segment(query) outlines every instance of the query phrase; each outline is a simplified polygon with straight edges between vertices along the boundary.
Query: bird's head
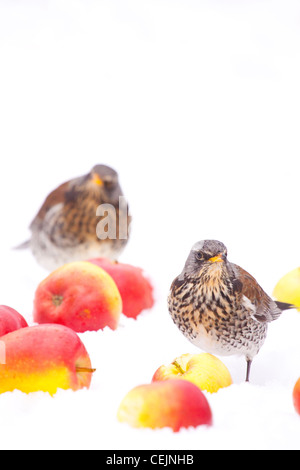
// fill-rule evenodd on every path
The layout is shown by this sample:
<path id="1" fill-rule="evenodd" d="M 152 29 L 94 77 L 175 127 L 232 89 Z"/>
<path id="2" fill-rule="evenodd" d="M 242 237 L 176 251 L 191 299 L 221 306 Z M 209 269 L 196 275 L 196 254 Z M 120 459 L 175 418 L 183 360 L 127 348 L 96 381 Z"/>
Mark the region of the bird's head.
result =
<path id="1" fill-rule="evenodd" d="M 98 203 L 104 203 L 117 204 L 119 201 L 119 197 L 124 195 L 123 194 L 119 184 L 118 173 L 113 169 L 105 165 L 96 165 L 88 174 L 70 181 L 66 199 L 73 202 L 86 198 L 90 198 Z"/>
<path id="2" fill-rule="evenodd" d="M 81 189 L 86 192 L 91 196 L 103 202 L 114 204 L 118 203 L 120 195 L 122 197 L 122 192 L 119 183 L 118 173 L 110 167 L 105 165 L 96 165 L 87 175 L 79 180 Z"/>
<path id="3" fill-rule="evenodd" d="M 95 165 L 91 171 L 88 176 L 89 183 L 102 188 L 109 190 L 113 190 L 119 184 L 117 172 L 113 169 L 105 165 Z"/>
<path id="4" fill-rule="evenodd" d="M 182 275 L 186 274 L 191 276 L 195 275 L 199 275 L 200 272 L 207 273 L 218 271 L 222 271 L 226 267 L 227 261 L 227 248 L 223 243 L 216 240 L 204 240 L 195 244 L 192 249 L 186 262 Z"/>

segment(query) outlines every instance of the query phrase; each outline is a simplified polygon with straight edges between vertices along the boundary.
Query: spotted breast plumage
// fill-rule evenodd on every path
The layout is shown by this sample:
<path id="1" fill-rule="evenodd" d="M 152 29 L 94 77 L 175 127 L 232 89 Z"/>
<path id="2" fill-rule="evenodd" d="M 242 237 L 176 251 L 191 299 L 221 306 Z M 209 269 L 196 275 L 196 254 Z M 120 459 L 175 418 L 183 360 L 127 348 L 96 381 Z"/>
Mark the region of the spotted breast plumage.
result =
<path id="1" fill-rule="evenodd" d="M 169 310 L 174 322 L 183 334 L 194 344 L 207 352 L 218 355 L 228 355 L 237 354 L 245 356 L 247 363 L 247 373 L 246 380 L 249 381 L 252 360 L 257 355 L 265 341 L 267 334 L 268 324 L 279 317 L 283 310 L 292 308 L 292 305 L 273 301 L 250 274 L 237 265 L 229 262 L 227 258 L 227 250 L 224 244 L 215 240 L 204 240 L 194 245 L 187 260 L 183 271 L 173 282 L 168 300 Z"/>

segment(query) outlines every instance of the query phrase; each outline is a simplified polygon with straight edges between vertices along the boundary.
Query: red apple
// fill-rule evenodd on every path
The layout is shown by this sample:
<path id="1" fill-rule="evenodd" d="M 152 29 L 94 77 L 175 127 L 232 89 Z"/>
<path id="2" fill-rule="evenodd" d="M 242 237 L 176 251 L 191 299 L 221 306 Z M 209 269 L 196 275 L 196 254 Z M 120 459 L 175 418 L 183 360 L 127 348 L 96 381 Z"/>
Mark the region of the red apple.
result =
<path id="1" fill-rule="evenodd" d="M 0 394 L 17 389 L 26 393 L 41 391 L 47 392 L 52 395 L 56 393 L 58 389 L 71 389 L 75 391 L 85 387 L 89 388 L 92 375 L 91 362 L 88 354 L 78 335 L 72 329 L 59 325 L 40 325 L 17 330 L 0 338 L 5 350 L 5 364 L 0 364 Z"/>
<path id="2" fill-rule="evenodd" d="M 107 326 L 114 330 L 117 328 L 122 310 L 122 300 L 118 289 L 115 283 L 109 274 L 99 267 L 87 262 L 74 262 L 63 266 L 52 273 L 38 286 L 35 296 L 34 305 L 34 320 L 38 323 L 58 323 L 69 327 L 78 332 L 84 332 L 89 330 L 96 331 L 102 329 Z"/>
<path id="3" fill-rule="evenodd" d="M 190 354 L 185 354 L 177 358 L 170 364 L 166 366 L 164 365 L 160 366 L 155 373 L 152 380 L 153 382 L 178 379 L 187 380 L 198 386 L 201 390 L 205 390 L 211 393 L 217 392 L 220 388 L 224 388 L 232 385 L 232 378 L 227 368 L 222 361 L 210 354 L 206 353 L 192 355 Z"/>
<path id="4" fill-rule="evenodd" d="M 202 391 L 195 385 L 190 382 L 182 380 L 170 380 L 163 382 L 157 382 L 146 385 L 142 385 L 135 388 L 128 393 L 120 405 L 117 416 L 119 421 L 130 425 L 137 428 L 159 428 L 170 427 L 177 433 L 181 428 L 196 427 L 200 425 L 212 425 L 212 413 L 207 400 Z"/>
<path id="5" fill-rule="evenodd" d="M 298 414 L 300 414 L 300 377 L 296 384 L 293 391 L 293 396 L 294 406 Z"/>
<path id="6" fill-rule="evenodd" d="M 103 258 L 102 258 L 88 260 L 92 263 L 104 269 L 114 280 L 118 288 L 122 298 L 123 304 L 123 314 L 128 317 L 135 318 L 144 310 L 152 308 L 154 304 L 153 287 L 141 268 L 126 264 L 113 261 Z"/>
<path id="7" fill-rule="evenodd" d="M 28 326 L 27 322 L 17 311 L 12 308 L 7 306 L 1 305 L 0 308 L 0 337 L 7 334 L 11 332 Z"/>

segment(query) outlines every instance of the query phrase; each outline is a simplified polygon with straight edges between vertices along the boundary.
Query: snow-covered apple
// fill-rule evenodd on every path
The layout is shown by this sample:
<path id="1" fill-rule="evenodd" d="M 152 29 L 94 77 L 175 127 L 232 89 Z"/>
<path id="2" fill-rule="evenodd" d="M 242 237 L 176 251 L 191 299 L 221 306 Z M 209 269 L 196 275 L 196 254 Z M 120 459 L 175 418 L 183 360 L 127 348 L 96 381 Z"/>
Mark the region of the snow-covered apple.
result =
<path id="1" fill-rule="evenodd" d="M 64 326 L 50 324 L 23 328 L 1 337 L 1 341 L 5 348 L 5 363 L 0 365 L 0 393 L 12 391 L 16 389 L 26 393 L 41 391 L 54 395 L 58 389 L 71 389 L 75 391 L 85 387 L 89 389 L 93 371 L 90 358 L 83 343 L 74 331 Z"/>
<path id="2" fill-rule="evenodd" d="M 211 393 L 216 393 L 220 388 L 229 387 L 232 383 L 232 378 L 227 368 L 222 361 L 210 354 L 206 353 L 202 353 L 200 354 L 185 354 L 177 358 L 170 364 L 166 366 L 164 365 L 160 366 L 154 375 L 152 380 L 153 382 L 180 379 L 189 381 L 198 386 L 201 390 L 205 390 Z"/>
<path id="3" fill-rule="evenodd" d="M 21 314 L 9 306 L 1 305 L 0 308 L 0 337 L 7 334 L 11 332 L 28 326 L 26 321 Z"/>
<path id="4" fill-rule="evenodd" d="M 281 278 L 275 287 L 274 292 L 273 290 L 273 295 L 278 301 L 293 304 L 300 312 L 300 267 L 289 272 Z"/>
<path id="5" fill-rule="evenodd" d="M 107 326 L 114 330 L 117 328 L 122 310 L 122 300 L 118 289 L 115 283 L 109 274 L 99 267 L 88 262 L 74 262 L 65 265 L 50 274 L 45 280 L 41 282 L 36 291 L 34 302 L 34 320 L 38 323 L 56 323 L 71 327 L 75 332 L 96 331 L 102 329 Z"/>
<path id="6" fill-rule="evenodd" d="M 300 414 L 300 377 L 296 384 L 293 391 L 293 398 L 294 406 L 298 414 Z"/>
<path id="7" fill-rule="evenodd" d="M 144 310 L 152 308 L 154 304 L 153 287 L 150 280 L 146 277 L 144 272 L 141 268 L 127 264 L 109 260 L 105 258 L 99 258 L 88 260 L 92 263 L 104 269 L 114 280 L 120 292 L 123 303 L 123 314 L 128 317 L 135 318 Z"/>
<path id="8" fill-rule="evenodd" d="M 206 398 L 200 389 L 190 382 L 181 380 L 172 380 L 164 382 L 158 382 L 139 386 L 130 391 L 125 397 L 120 405 L 117 416 L 120 422 L 126 423 L 135 428 L 150 428 L 154 429 L 159 428 L 170 427 L 174 432 L 178 432 L 181 428 L 196 427 L 200 425 L 212 425 L 212 413 L 210 407 Z"/>

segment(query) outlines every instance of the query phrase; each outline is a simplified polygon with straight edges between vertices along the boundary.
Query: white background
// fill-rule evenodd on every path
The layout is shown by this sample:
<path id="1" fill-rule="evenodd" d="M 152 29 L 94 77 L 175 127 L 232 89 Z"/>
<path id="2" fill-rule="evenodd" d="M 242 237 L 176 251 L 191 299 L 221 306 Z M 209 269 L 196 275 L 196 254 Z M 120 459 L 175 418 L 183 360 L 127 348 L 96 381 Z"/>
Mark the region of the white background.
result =
<path id="1" fill-rule="evenodd" d="M 149 381 L 158 366 L 185 352 L 197 352 L 177 331 L 168 316 L 166 299 L 171 281 L 181 270 L 191 247 L 196 241 L 206 238 L 219 239 L 227 245 L 230 259 L 251 272 L 270 295 L 282 275 L 300 264 L 299 242 L 300 6 L 299 1 L 213 0 L 43 0 L 0 0 L 0 173 L 1 235 L 0 302 L 16 308 L 31 322 L 34 289 L 47 273 L 37 266 L 29 253 L 14 253 L 11 248 L 29 237 L 28 226 L 48 193 L 62 182 L 88 172 L 96 163 L 109 164 L 117 170 L 134 218 L 131 241 L 121 260 L 146 268 L 156 286 L 157 307 L 134 322 L 124 322 L 117 332 L 86 333 L 82 338 L 97 368 L 92 388 L 89 392 L 59 394 L 54 400 L 40 394 L 27 397 L 17 393 L 0 396 L 1 419 L 0 444 L 4 448 L 32 447 L 165 448 L 259 448 L 299 447 L 300 420 L 294 412 L 291 400 L 292 387 L 300 374 L 299 313 L 289 312 L 271 326 L 267 343 L 253 365 L 253 385 L 243 385 L 244 359 L 225 359 L 237 385 L 210 398 L 216 423 L 212 430 L 185 431 L 175 436 L 167 430 L 158 432 L 128 430 L 115 421 L 116 408 L 126 392 L 134 386 Z M 77 423 L 79 435 L 74 431 L 74 419 Z M 124 374 L 124 360 L 130 373 Z M 88 408 L 89 416 L 83 410 L 85 404 Z"/>

